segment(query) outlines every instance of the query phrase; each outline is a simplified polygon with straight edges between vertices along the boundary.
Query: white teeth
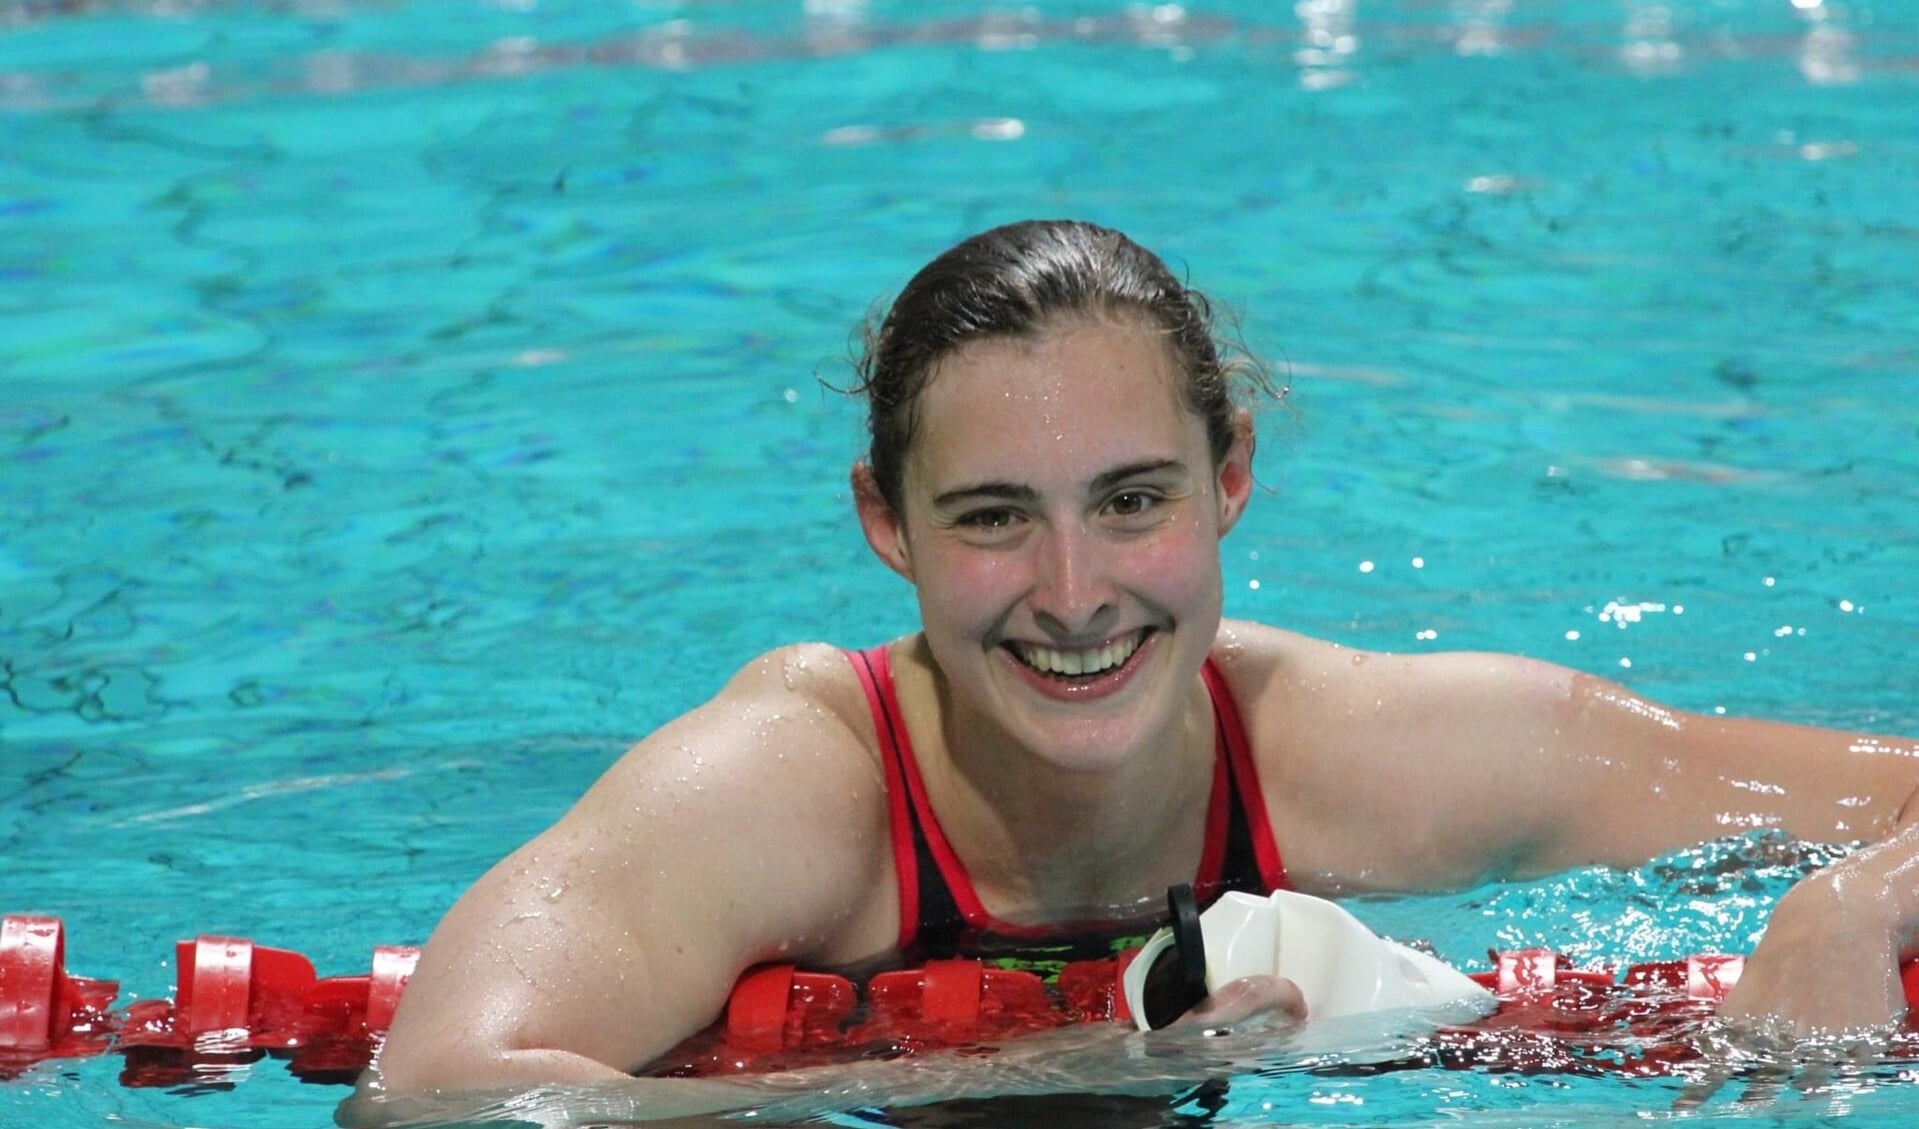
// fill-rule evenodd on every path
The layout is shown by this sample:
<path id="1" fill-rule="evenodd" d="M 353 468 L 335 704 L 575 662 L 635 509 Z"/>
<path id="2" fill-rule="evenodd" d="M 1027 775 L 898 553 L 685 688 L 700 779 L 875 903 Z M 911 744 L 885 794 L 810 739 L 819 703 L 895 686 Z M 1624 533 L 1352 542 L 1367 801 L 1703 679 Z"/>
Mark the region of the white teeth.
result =
<path id="1" fill-rule="evenodd" d="M 1029 665 L 1042 672 L 1069 676 L 1096 675 L 1123 664 L 1137 649 L 1144 636 L 1144 632 L 1135 632 L 1121 640 L 1098 648 L 1063 650 L 1030 644 L 1017 644 L 1014 649 L 1016 654 Z"/>

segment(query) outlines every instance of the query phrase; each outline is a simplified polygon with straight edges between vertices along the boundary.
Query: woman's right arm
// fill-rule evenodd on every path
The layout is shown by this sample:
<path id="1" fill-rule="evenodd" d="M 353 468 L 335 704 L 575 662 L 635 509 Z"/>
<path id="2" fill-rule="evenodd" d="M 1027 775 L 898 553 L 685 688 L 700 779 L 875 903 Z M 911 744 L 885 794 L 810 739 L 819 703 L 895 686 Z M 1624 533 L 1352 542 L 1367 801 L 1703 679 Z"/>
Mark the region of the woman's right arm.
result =
<path id="1" fill-rule="evenodd" d="M 452 907 L 425 947 L 379 1059 L 371 1086 L 390 1093 L 622 1079 L 718 1016 L 739 973 L 769 959 L 842 963 L 883 951 L 892 938 L 890 885 L 882 880 L 888 854 L 883 775 L 844 703 L 859 696 L 843 657 L 826 647 L 801 647 L 773 653 L 744 670 L 710 703 L 657 731 L 624 756 L 557 824 L 490 870 Z"/>

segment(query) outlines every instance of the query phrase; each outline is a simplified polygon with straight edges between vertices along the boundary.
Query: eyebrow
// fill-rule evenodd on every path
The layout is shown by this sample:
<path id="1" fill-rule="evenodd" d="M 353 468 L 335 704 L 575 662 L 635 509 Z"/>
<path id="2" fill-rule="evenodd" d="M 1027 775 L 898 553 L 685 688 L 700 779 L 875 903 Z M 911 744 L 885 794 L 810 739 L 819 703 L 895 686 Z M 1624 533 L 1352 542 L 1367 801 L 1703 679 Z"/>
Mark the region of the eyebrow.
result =
<path id="1" fill-rule="evenodd" d="M 933 500 L 934 507 L 948 509 L 975 501 L 992 500 L 1027 503 L 1038 500 L 1038 493 L 1030 487 L 999 481 L 990 481 L 960 487 L 937 495 Z"/>
<path id="2" fill-rule="evenodd" d="M 1126 464 L 1104 472 L 1094 478 L 1092 482 L 1092 492 L 1098 494 L 1129 480 L 1164 474 L 1180 475 L 1185 473 L 1187 466 L 1179 459 L 1158 459 Z"/>
<path id="3" fill-rule="evenodd" d="M 956 488 L 936 495 L 932 502 L 938 508 L 949 508 L 980 500 L 995 500 L 1030 504 L 1038 500 L 1038 492 L 1029 486 L 1003 481 L 985 481 Z M 1176 459 L 1158 459 L 1126 464 L 1100 473 L 1091 482 L 1091 494 L 1103 493 L 1120 484 L 1134 479 L 1169 473 L 1177 475 L 1186 472 L 1185 463 Z"/>

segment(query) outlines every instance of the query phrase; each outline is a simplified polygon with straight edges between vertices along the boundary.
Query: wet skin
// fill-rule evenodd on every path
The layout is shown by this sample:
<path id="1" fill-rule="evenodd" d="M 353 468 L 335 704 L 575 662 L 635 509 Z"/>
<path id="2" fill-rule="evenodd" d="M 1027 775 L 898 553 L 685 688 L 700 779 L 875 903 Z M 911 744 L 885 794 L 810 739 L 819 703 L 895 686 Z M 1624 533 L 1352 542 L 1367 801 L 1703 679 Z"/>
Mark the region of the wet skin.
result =
<path id="1" fill-rule="evenodd" d="M 1197 670 L 1211 653 L 1243 712 L 1265 804 L 1293 885 L 1315 893 L 1429 890 L 1598 863 L 1624 866 L 1735 830 L 1772 826 L 1816 841 L 1878 840 L 1784 898 L 1726 1011 L 1825 1026 L 1886 1022 L 1897 1000 L 1896 957 L 1919 955 L 1919 742 L 1669 711 L 1599 678 L 1509 655 L 1373 655 L 1254 623 L 1221 623 L 1220 544 L 1250 495 L 1250 428 L 1217 465 L 1157 338 L 1137 323 L 1076 320 L 1028 339 L 980 341 L 941 360 L 922 396 L 898 513 L 884 502 L 864 465 L 852 477 L 862 528 L 878 557 L 914 585 L 925 630 L 891 645 L 901 709 L 941 825 L 996 917 L 1058 921 L 1087 906 L 1125 914 L 1192 876 L 1201 848 L 1214 718 Z M 900 913 L 876 732 L 852 668 L 836 649 L 803 643 L 749 663 L 715 698 L 639 742 L 555 826 L 489 872 L 449 913 L 427 947 L 382 1055 L 394 1089 L 621 1079 L 712 1019 L 742 969 L 768 959 L 839 968 L 894 953 Z M 1218 1005 L 1292 1013 L 1287 985 L 1246 984 Z"/>
<path id="2" fill-rule="evenodd" d="M 1191 701 L 1192 680 L 1217 636 L 1222 598 L 1218 544 L 1242 511 L 1250 483 L 1248 439 L 1215 469 L 1202 422 L 1179 404 L 1173 360 L 1155 334 L 1136 323 L 1070 322 L 1031 340 L 990 338 L 942 360 L 921 399 L 921 431 L 905 465 L 903 516 L 862 505 L 864 526 L 880 557 L 914 584 L 927 643 L 957 712 L 949 731 L 988 733 L 1065 772 L 1103 772 L 1122 767 L 1167 741 Z M 1036 649 L 1075 651 L 1111 645 L 1121 652 L 1138 640 L 1137 650 L 1101 677 L 1041 673 L 1029 659 Z"/>
<path id="3" fill-rule="evenodd" d="M 1015 906 L 1158 904 L 1166 884 L 1190 878 L 1213 749 L 1212 712 L 1197 675 L 1218 634 L 1222 596 L 1219 545 L 1245 507 L 1250 488 L 1251 428 L 1215 466 L 1203 422 L 1181 404 L 1175 365 L 1157 332 L 1133 320 L 1071 320 L 1029 339 L 987 339 L 940 361 L 920 399 L 920 429 L 906 461 L 900 513 L 855 475 L 863 527 L 877 555 L 913 584 L 921 612 L 924 663 L 905 655 L 903 677 L 910 685 L 915 669 L 928 673 L 940 710 L 912 733 L 946 824 L 990 906 L 996 892 Z M 1139 852 L 1143 843 L 1167 860 L 1146 880 L 1105 883 L 1113 856 Z M 1141 799 L 1168 795 L 1185 802 L 1162 806 Z"/>

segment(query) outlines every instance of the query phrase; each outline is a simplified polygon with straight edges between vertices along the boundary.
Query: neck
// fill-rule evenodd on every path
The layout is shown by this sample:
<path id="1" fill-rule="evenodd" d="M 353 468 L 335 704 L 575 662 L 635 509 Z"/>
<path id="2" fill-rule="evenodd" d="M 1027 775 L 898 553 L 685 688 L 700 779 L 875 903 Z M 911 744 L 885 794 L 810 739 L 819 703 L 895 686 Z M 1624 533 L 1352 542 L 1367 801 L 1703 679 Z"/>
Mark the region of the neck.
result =
<path id="1" fill-rule="evenodd" d="M 1186 705 L 1171 725 L 1112 768 L 1095 772 L 1066 770 L 1021 745 L 989 718 L 970 713 L 952 698 L 928 662 L 936 711 L 937 740 L 922 749 L 920 768 L 942 828 L 989 908 L 1004 917 L 1044 916 L 1075 912 L 1132 913 L 1159 905 L 1168 884 L 1192 880 L 1203 845 L 1214 770 L 1214 723 L 1210 699 L 1197 678 Z"/>

